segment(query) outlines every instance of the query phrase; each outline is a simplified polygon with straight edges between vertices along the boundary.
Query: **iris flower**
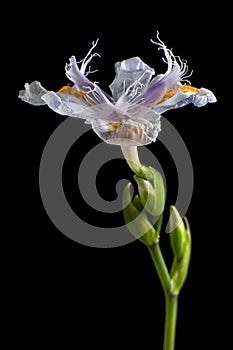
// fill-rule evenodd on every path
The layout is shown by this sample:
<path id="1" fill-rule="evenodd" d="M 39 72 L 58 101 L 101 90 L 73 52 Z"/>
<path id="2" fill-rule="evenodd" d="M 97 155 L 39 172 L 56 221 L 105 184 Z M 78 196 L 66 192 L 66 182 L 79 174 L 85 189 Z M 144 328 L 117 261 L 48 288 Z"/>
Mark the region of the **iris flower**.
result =
<path id="1" fill-rule="evenodd" d="M 92 47 L 81 62 L 77 62 L 73 55 L 65 68 L 67 77 L 73 84 L 69 86 L 63 86 L 58 92 L 48 91 L 37 81 L 25 85 L 25 90 L 20 91 L 19 98 L 24 101 L 34 105 L 47 105 L 56 112 L 62 115 L 83 119 L 90 124 L 99 137 L 107 143 L 128 147 L 145 145 L 155 141 L 161 128 L 160 124 L 161 114 L 168 110 L 181 107 L 191 103 L 198 107 L 203 106 L 209 102 L 215 102 L 216 98 L 210 90 L 193 87 L 187 79 L 192 74 L 188 74 L 188 67 L 186 62 L 175 56 L 171 50 L 167 48 L 157 35 L 158 42 L 151 41 L 164 53 L 163 59 L 167 65 L 167 72 L 155 76 L 155 70 L 146 64 L 138 57 L 134 57 L 115 64 L 116 75 L 110 86 L 111 95 L 102 90 L 97 83 L 89 80 L 88 75 L 92 72 L 89 65 L 93 57 L 100 55 L 92 52 L 98 41 L 92 43 Z"/>

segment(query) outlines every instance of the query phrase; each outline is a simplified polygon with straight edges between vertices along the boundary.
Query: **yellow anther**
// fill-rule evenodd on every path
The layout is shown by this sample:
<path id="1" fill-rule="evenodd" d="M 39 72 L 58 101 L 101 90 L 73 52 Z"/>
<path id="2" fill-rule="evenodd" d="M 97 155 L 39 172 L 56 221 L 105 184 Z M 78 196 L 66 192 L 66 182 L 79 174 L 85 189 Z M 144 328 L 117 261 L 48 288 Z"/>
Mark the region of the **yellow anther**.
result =
<path id="1" fill-rule="evenodd" d="M 78 90 L 73 86 L 72 87 L 70 86 L 64 86 L 59 90 L 58 91 L 58 92 L 63 93 L 65 93 L 73 95 L 77 97 L 80 97 L 86 101 L 87 101 L 87 98 L 85 93 Z"/>
<path id="2" fill-rule="evenodd" d="M 185 92 L 191 92 L 200 93 L 200 90 L 198 88 L 191 86 L 187 85 L 183 85 L 176 89 L 172 89 L 168 90 L 167 91 L 160 101 L 156 104 L 159 104 L 163 102 L 167 99 L 173 97 L 176 93 L 180 91 Z"/>
<path id="3" fill-rule="evenodd" d="M 71 86 L 64 86 L 59 90 L 58 91 L 58 92 L 63 93 L 63 92 L 70 93 L 70 90 Z"/>
<path id="4" fill-rule="evenodd" d="M 109 124 L 108 131 L 110 132 L 114 131 L 119 128 L 121 127 L 121 122 L 110 122 Z"/>

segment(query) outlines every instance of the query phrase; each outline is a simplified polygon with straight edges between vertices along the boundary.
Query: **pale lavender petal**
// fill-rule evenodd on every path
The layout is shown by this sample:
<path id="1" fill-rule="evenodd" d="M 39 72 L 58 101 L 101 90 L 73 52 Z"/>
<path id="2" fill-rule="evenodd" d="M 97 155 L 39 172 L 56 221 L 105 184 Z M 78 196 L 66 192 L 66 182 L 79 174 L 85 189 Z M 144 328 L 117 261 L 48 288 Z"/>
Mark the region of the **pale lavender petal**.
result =
<path id="1" fill-rule="evenodd" d="M 182 72 L 178 64 L 175 64 L 170 72 L 161 76 L 160 74 L 159 78 L 154 82 L 154 84 L 149 87 L 142 97 L 142 102 L 140 102 L 140 105 L 150 108 L 154 106 L 161 100 L 164 95 L 168 90 L 173 89 L 177 87 L 182 75 Z"/>
<path id="2" fill-rule="evenodd" d="M 94 84 L 87 78 L 85 76 L 80 70 L 77 64 L 77 62 L 75 56 L 72 56 L 70 59 L 70 63 L 68 64 L 66 64 L 66 74 L 70 81 L 71 80 L 73 82 L 77 90 L 85 92 L 89 91 L 86 89 L 90 88 L 92 89 L 94 88 Z"/>
<path id="3" fill-rule="evenodd" d="M 73 82 L 77 90 L 81 91 L 86 94 L 87 94 L 90 99 L 93 103 L 104 103 L 111 102 L 112 98 L 100 88 L 97 84 L 93 83 L 79 70 L 76 59 L 73 55 L 70 59 L 70 63 L 66 65 L 66 74 L 69 79 Z"/>
<path id="4" fill-rule="evenodd" d="M 167 48 L 165 44 L 160 40 L 158 32 L 157 35 L 158 42 L 151 41 L 159 47 L 159 50 L 163 50 L 164 54 L 164 60 L 167 64 L 167 70 L 165 74 L 157 76 L 152 82 L 150 86 L 147 90 L 142 97 L 143 100 L 139 103 L 142 105 L 149 108 L 153 108 L 162 98 L 168 90 L 177 88 L 179 83 L 186 80 L 186 78 L 190 76 L 190 74 L 187 75 L 188 71 L 188 67 L 185 61 L 181 60 L 179 56 L 175 56 L 171 50 Z"/>

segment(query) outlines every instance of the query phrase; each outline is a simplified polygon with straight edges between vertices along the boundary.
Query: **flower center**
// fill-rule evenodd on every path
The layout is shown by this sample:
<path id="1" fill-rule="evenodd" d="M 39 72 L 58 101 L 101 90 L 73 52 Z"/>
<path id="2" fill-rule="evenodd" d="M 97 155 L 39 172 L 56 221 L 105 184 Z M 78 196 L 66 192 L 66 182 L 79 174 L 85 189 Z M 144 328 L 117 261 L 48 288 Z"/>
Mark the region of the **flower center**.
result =
<path id="1" fill-rule="evenodd" d="M 120 121 L 116 122 L 111 122 L 107 125 L 109 125 L 108 130 L 108 132 L 111 132 L 116 130 L 122 126 L 120 125 L 122 125 Z"/>

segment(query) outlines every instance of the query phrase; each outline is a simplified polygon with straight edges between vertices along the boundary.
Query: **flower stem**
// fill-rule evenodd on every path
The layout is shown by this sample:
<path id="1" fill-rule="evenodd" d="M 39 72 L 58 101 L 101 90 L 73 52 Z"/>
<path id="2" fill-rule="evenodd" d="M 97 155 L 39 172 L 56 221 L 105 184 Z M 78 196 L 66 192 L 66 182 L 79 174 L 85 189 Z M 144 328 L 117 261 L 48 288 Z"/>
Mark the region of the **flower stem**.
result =
<path id="1" fill-rule="evenodd" d="M 171 278 L 162 254 L 160 248 L 158 240 L 156 239 L 155 243 L 148 246 L 149 251 L 164 291 L 166 308 L 165 315 L 164 338 L 163 350 L 175 350 L 175 342 L 176 326 L 178 306 L 178 295 L 179 291 L 175 294 L 172 287 L 173 286 Z M 155 177 L 155 170 L 149 166 L 149 168 L 142 165 L 139 159 L 138 155 L 138 151 L 136 146 L 121 146 L 122 152 L 129 166 L 134 172 L 138 176 L 144 179 L 148 180 L 153 180 L 160 189 L 163 189 L 163 180 L 158 181 L 159 177 Z M 142 191 L 147 191 L 147 195 L 151 187 L 140 187 L 141 181 L 144 181 L 138 179 L 139 193 L 142 205 L 146 208 L 146 203 L 143 202 L 143 198 L 144 192 Z M 160 192 L 160 197 L 157 193 L 157 201 L 159 197 L 159 199 L 162 204 L 162 208 L 159 212 L 159 216 L 163 211 L 164 207 L 164 200 L 160 199 L 165 197 L 163 196 L 164 191 Z M 148 212 L 152 213 L 150 212 L 147 207 Z M 158 234 L 157 239 L 159 236 L 159 232 Z"/>
<path id="2" fill-rule="evenodd" d="M 121 146 L 121 149 L 124 156 L 129 166 L 136 174 L 140 172 L 142 166 L 139 159 L 138 155 L 138 151 L 136 146 Z"/>
<path id="3" fill-rule="evenodd" d="M 168 271 L 164 260 L 161 252 L 159 244 L 158 243 L 153 245 L 149 247 L 148 248 L 153 261 L 154 265 L 156 269 L 161 283 L 165 294 L 168 294 L 170 290 L 170 276 Z"/>
<path id="4" fill-rule="evenodd" d="M 175 346 L 175 341 L 176 325 L 178 305 L 178 296 L 171 293 L 171 281 L 170 276 L 165 263 L 158 243 L 148 247 L 148 248 L 156 269 L 161 283 L 164 291 L 166 308 L 165 316 L 164 339 L 164 345 L 163 350 L 174 350 Z"/>
<path id="5" fill-rule="evenodd" d="M 166 302 L 165 324 L 164 333 L 164 345 L 163 350 L 173 350 L 175 349 L 175 345 L 176 325 L 178 306 L 178 296 L 174 295 L 167 294 L 165 298 Z"/>

